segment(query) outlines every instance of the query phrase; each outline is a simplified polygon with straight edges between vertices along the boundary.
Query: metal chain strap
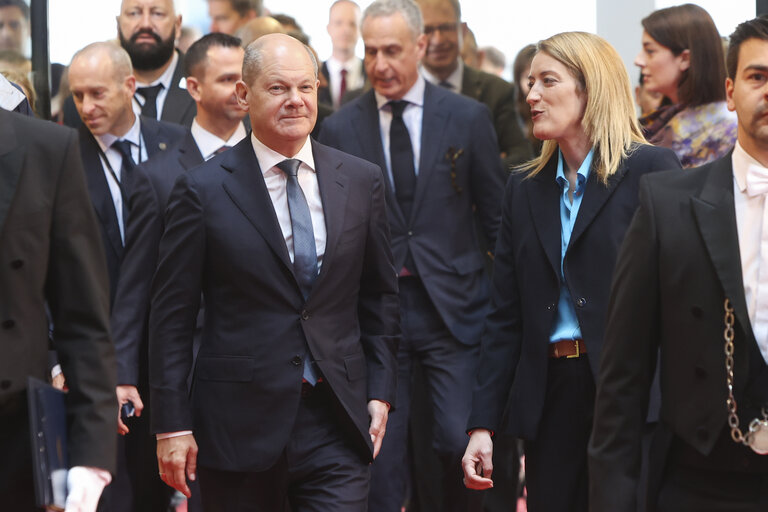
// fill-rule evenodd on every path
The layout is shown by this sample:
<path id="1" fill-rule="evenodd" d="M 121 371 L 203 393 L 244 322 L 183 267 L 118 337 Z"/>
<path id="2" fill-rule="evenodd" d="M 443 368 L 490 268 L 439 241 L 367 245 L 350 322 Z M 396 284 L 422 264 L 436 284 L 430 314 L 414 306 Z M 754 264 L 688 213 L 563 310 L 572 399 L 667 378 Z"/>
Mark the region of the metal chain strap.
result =
<path id="1" fill-rule="evenodd" d="M 724 310 L 725 308 L 724 321 L 725 327 L 724 332 L 725 346 L 724 348 L 728 396 L 726 403 L 729 415 L 728 418 L 728 423 L 731 428 L 731 437 L 736 442 L 751 448 L 752 436 L 759 428 L 759 424 L 760 420 L 755 419 L 750 422 L 748 433 L 743 433 L 739 427 L 739 419 L 737 415 L 737 404 L 733 392 L 734 376 L 733 372 L 734 364 L 733 353 L 734 355 L 734 311 L 727 297 L 724 302 Z M 762 408 L 763 421 L 768 420 L 768 412 L 766 408 Z"/>

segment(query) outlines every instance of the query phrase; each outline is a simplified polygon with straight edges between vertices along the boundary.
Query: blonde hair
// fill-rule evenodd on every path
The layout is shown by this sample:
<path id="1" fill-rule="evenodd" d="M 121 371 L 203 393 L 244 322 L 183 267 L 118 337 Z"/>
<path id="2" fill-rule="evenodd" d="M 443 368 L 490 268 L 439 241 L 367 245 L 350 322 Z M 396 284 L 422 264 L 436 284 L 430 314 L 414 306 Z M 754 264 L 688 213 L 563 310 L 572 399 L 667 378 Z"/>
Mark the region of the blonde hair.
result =
<path id="1" fill-rule="evenodd" d="M 621 162 L 631 152 L 633 143 L 646 143 L 637 119 L 629 76 L 617 51 L 604 39 L 596 35 L 583 32 L 563 32 L 537 43 L 537 52 L 545 53 L 563 64 L 578 82 L 587 99 L 581 125 L 595 151 L 594 160 L 594 169 L 600 181 L 604 183 L 616 172 Z M 545 140 L 540 156 L 524 164 L 519 170 L 529 171 L 529 177 L 540 172 L 559 147 L 554 140 Z"/>

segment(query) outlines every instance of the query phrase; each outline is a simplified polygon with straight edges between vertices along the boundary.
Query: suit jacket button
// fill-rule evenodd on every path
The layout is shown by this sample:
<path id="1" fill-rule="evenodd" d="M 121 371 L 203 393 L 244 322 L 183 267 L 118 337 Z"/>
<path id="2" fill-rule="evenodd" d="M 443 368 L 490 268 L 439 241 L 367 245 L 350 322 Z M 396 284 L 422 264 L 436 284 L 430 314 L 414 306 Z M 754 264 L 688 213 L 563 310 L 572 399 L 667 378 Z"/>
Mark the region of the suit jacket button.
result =
<path id="1" fill-rule="evenodd" d="M 11 381 L 9 380 L 4 380 L 0 382 L 0 389 L 6 390 L 7 389 L 11 387 Z"/>
<path id="2" fill-rule="evenodd" d="M 580 308 L 584 307 L 586 305 L 587 301 L 583 296 L 576 301 L 576 305 Z"/>
<path id="3" fill-rule="evenodd" d="M 546 307 L 546 308 L 548 311 L 552 311 L 555 307 L 555 304 L 548 304 Z"/>
<path id="4" fill-rule="evenodd" d="M 9 319 L 2 322 L 2 328 L 6 329 L 10 329 L 14 327 L 15 325 L 15 321 L 11 319 Z"/>
<path id="5" fill-rule="evenodd" d="M 292 357 L 291 363 L 295 366 L 300 366 L 302 363 L 302 358 L 298 355 L 293 358 Z"/>
<path id="6" fill-rule="evenodd" d="M 13 260 L 10 265 L 11 265 L 11 268 L 16 269 L 17 269 L 21 268 L 24 264 L 23 260 L 17 259 L 18 260 Z"/>
<path id="7" fill-rule="evenodd" d="M 310 318 L 310 315 L 308 311 L 306 310 L 302 310 L 301 315 L 301 319 L 306 321 L 307 320 Z"/>

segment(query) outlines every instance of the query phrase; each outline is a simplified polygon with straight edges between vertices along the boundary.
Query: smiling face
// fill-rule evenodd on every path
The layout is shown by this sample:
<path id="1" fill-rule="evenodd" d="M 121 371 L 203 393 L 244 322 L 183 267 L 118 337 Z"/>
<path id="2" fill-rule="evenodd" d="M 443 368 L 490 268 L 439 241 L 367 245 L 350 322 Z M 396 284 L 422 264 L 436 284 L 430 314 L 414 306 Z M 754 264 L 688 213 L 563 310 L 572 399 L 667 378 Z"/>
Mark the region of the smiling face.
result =
<path id="1" fill-rule="evenodd" d="M 728 109 L 736 112 L 738 117 L 738 141 L 745 151 L 765 165 L 768 165 L 768 41 L 753 38 L 743 42 L 739 49 L 737 69 L 734 79 L 726 78 L 726 92 Z"/>
<path id="2" fill-rule="evenodd" d="M 683 73 L 690 65 L 689 57 L 690 53 L 687 49 L 677 56 L 668 48 L 660 44 L 645 31 L 643 31 L 642 40 L 642 49 L 633 63 L 642 69 L 643 83 L 646 89 L 652 92 L 658 92 L 670 98 L 675 104 L 678 100 L 678 87 Z"/>
<path id="3" fill-rule="evenodd" d="M 531 108 L 531 116 L 534 136 L 541 140 L 556 140 L 559 144 L 571 140 L 580 140 L 583 136 L 582 121 L 587 98 L 578 81 L 562 63 L 545 53 L 539 52 L 534 56 L 528 81 L 530 89 L 527 97 L 527 101 Z"/>
<path id="4" fill-rule="evenodd" d="M 303 145 L 315 124 L 317 116 L 317 88 L 319 83 L 316 77 L 312 60 L 303 45 L 291 37 L 280 34 L 273 34 L 263 37 L 268 39 L 263 44 L 263 57 L 258 73 L 249 85 L 242 81 L 237 82 L 237 94 L 240 104 L 248 110 L 254 135 L 265 145 L 287 157 L 293 157 Z"/>
<path id="5" fill-rule="evenodd" d="M 448 1 L 439 3 L 426 3 L 421 6 L 425 26 L 424 28 L 428 43 L 422 64 L 431 72 L 442 79 L 446 78 L 456 69 L 461 45 L 459 20 L 455 11 Z"/>
<path id="6" fill-rule="evenodd" d="M 374 89 L 389 100 L 400 100 L 415 83 L 419 76 L 418 65 L 424 55 L 426 46 L 426 37 L 422 34 L 417 37 L 411 32 L 405 19 L 399 12 L 391 15 L 366 18 L 363 23 L 362 34 L 365 45 L 365 56 L 364 63 L 367 74 Z"/>

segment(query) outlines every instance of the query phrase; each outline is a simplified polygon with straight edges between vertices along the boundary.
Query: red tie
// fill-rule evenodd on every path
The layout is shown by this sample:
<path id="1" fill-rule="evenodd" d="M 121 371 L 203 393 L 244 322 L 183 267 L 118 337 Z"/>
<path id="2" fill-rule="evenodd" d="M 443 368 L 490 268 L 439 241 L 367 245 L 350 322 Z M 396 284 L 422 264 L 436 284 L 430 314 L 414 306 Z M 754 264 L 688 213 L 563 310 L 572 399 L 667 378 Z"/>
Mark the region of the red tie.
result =
<path id="1" fill-rule="evenodd" d="M 340 88 L 339 90 L 338 105 L 341 105 L 344 96 L 346 91 L 347 85 L 346 79 L 347 75 L 347 69 L 342 69 L 340 73 L 341 75 Z"/>

